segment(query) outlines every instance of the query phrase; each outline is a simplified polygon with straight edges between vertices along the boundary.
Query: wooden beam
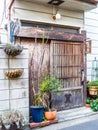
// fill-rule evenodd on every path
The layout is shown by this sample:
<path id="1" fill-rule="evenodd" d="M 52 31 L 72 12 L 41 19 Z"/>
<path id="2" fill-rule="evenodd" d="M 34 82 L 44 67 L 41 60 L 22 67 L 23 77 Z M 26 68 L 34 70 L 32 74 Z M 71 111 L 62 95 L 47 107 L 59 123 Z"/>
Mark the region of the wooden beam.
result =
<path id="1" fill-rule="evenodd" d="M 98 3 L 98 0 L 82 0 L 80 1 L 84 2 L 82 1 L 90 3 L 96 3 L 94 4 Z"/>
<path id="2" fill-rule="evenodd" d="M 98 3 L 98 0 L 87 0 L 94 3 Z"/>
<path id="3" fill-rule="evenodd" d="M 44 33 L 45 39 L 57 40 L 66 41 L 84 42 L 83 41 L 85 40 L 85 36 L 84 38 L 83 34 L 78 34 L 70 33 L 60 32 L 52 30 L 47 31 L 47 30 L 37 28 L 29 27 L 23 27 L 19 30 L 21 31 L 16 35 L 14 36 L 18 37 L 33 38 L 42 38 L 42 37 Z"/>

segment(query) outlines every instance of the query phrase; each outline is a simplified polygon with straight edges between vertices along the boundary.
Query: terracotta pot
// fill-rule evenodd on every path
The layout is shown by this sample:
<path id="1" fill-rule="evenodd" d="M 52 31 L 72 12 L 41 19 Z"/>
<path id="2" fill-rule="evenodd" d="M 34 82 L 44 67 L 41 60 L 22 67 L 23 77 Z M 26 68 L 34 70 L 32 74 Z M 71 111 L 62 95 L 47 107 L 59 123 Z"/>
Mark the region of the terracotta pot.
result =
<path id="1" fill-rule="evenodd" d="M 48 120 L 54 120 L 56 118 L 57 112 L 58 111 L 51 111 L 43 113 L 45 114 L 45 118 Z"/>
<path id="2" fill-rule="evenodd" d="M 90 106 L 90 104 L 85 104 L 85 107 L 89 108 Z"/>
<path id="3" fill-rule="evenodd" d="M 95 86 L 91 86 L 93 87 L 89 88 L 89 94 L 92 95 L 98 95 L 98 88 L 95 87 Z"/>

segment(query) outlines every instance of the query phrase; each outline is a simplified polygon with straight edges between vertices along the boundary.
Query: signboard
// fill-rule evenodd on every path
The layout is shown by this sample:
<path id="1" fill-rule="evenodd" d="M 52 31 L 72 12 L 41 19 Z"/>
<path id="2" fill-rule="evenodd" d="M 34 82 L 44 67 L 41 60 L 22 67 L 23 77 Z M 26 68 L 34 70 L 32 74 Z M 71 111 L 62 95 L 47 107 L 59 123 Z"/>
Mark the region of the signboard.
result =
<path id="1" fill-rule="evenodd" d="M 89 53 L 91 53 L 91 47 L 92 41 L 91 40 L 87 40 L 86 43 L 86 51 L 87 55 Z"/>

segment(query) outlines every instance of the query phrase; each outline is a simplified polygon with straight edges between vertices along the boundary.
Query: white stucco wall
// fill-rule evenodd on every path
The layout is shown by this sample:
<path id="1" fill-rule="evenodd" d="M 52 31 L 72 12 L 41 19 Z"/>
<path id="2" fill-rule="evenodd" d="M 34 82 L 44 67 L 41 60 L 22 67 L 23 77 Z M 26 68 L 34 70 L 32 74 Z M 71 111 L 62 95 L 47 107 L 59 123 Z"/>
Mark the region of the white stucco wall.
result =
<path id="1" fill-rule="evenodd" d="M 83 17 L 84 19 L 83 11 L 74 11 L 76 10 L 73 11 L 65 9 L 67 8 L 63 9 L 59 8 L 59 11 L 62 17 L 60 20 L 53 20 L 52 16 L 56 13 L 56 9 L 54 8 L 53 10 L 52 6 L 48 5 L 49 4 L 45 5 L 40 2 L 39 4 L 37 3 L 32 2 L 34 1 L 29 1 L 23 0 L 25 1 L 15 0 L 15 1 L 12 7 L 11 14 L 11 18 L 12 20 L 15 19 L 19 18 L 17 19 L 24 21 L 25 21 L 25 20 L 30 22 L 30 21 L 35 23 L 39 22 L 37 23 L 41 23 L 45 24 L 43 23 L 49 24 L 62 25 L 74 27 L 78 27 L 83 28 Z"/>
<path id="2" fill-rule="evenodd" d="M 0 66 L 0 113 L 5 112 L 3 111 L 8 111 L 12 109 L 18 110 L 22 111 L 22 112 L 27 119 L 28 121 L 29 117 L 29 90 L 28 73 L 28 49 L 26 48 L 24 48 L 21 54 L 13 58 L 6 55 L 4 51 L 4 46 L 3 42 L 0 46 L 0 63 L 1 61 Z M 20 77 L 16 79 L 11 79 L 9 80 L 5 75 L 5 71 L 9 69 L 7 68 L 23 68 L 24 70 L 24 71 L 21 77 Z"/>
<path id="3" fill-rule="evenodd" d="M 87 38 L 90 38 L 92 41 L 92 50 L 91 54 L 88 54 L 87 57 L 87 80 L 90 80 L 91 82 L 92 77 L 91 79 L 92 71 L 92 65 L 93 67 L 92 62 L 96 56 L 96 60 L 98 60 L 98 6 L 97 8 L 90 11 L 85 12 L 84 19 L 85 30 L 87 31 Z"/>

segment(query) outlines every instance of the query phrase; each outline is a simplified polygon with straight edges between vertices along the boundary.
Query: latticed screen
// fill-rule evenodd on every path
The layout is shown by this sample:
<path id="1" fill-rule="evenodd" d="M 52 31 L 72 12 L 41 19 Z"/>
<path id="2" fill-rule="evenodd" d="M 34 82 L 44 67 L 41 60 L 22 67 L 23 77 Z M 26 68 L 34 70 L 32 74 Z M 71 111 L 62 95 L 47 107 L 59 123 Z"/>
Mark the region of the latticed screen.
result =
<path id="1" fill-rule="evenodd" d="M 61 43 L 55 42 L 53 42 L 51 46 L 52 54 L 51 53 L 52 57 L 51 70 L 53 75 L 60 79 L 63 85 L 63 88 L 76 86 L 80 86 L 81 84 L 81 75 L 82 61 L 83 63 L 82 58 L 82 53 L 81 44 L 79 43 L 67 43 L 59 42 Z"/>

